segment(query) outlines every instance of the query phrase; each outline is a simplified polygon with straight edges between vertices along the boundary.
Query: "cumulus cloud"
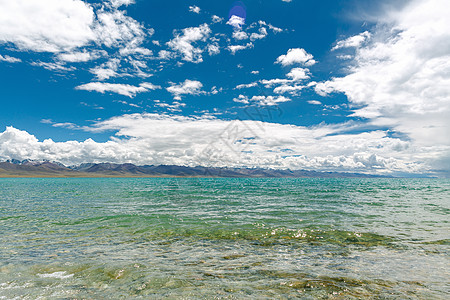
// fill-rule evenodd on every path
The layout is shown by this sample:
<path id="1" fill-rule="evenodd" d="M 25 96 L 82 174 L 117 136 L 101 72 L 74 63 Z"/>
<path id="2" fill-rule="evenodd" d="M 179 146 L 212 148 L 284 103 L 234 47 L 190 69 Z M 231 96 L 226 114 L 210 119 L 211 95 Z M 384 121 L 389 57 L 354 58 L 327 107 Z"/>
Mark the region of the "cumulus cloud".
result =
<path id="1" fill-rule="evenodd" d="M 218 44 L 216 43 L 212 43 L 208 45 L 208 54 L 211 56 L 216 55 L 220 53 L 220 48 Z"/>
<path id="2" fill-rule="evenodd" d="M 232 37 L 237 40 L 244 40 L 248 38 L 248 34 L 246 32 L 238 30 L 237 30 L 233 32 Z"/>
<path id="3" fill-rule="evenodd" d="M 219 23 L 223 21 L 224 19 L 216 15 L 214 15 L 211 17 L 213 22 L 215 23 Z"/>
<path id="4" fill-rule="evenodd" d="M 92 91 L 101 92 L 99 93 L 111 92 L 126 96 L 131 98 L 135 96 L 137 93 L 148 92 L 149 90 L 153 90 L 161 88 L 160 86 L 157 86 L 150 83 L 142 83 L 138 86 L 134 86 L 127 84 L 103 83 L 105 82 L 89 82 L 91 83 L 84 84 L 76 87 L 76 89 L 81 90 Z"/>
<path id="5" fill-rule="evenodd" d="M 338 41 L 336 45 L 332 49 L 332 51 L 343 48 L 355 47 L 355 48 L 360 46 L 369 39 L 371 38 L 371 34 L 367 31 L 364 32 L 359 34 L 355 36 L 353 36 L 341 41 Z"/>
<path id="6" fill-rule="evenodd" d="M 201 10 L 200 7 L 193 5 L 195 6 L 189 6 L 189 11 L 194 13 L 199 14 Z"/>
<path id="7" fill-rule="evenodd" d="M 440 162 L 450 161 L 450 135 L 448 134 L 450 126 L 450 30 L 450 7 L 446 0 L 414 0 L 399 11 L 392 12 L 372 31 L 373 40 L 356 49 L 355 57 L 347 75 L 317 84 L 315 88 L 318 94 L 326 95 L 332 92 L 341 92 L 347 96 L 354 111 L 354 116 L 364 118 L 373 125 L 387 127 L 402 133 L 414 142 L 415 147 L 426 149 L 436 157 L 436 168 L 441 168 Z"/>
<path id="8" fill-rule="evenodd" d="M 278 33 L 283 32 L 283 29 L 280 28 L 272 25 L 273 24 L 267 23 L 264 21 L 260 20 L 259 22 L 258 20 L 258 24 L 262 27 L 266 26 L 268 28 L 274 32 L 274 33 Z"/>
<path id="9" fill-rule="evenodd" d="M 294 48 L 288 50 L 287 54 L 279 56 L 276 61 L 276 63 L 282 64 L 283 66 L 287 66 L 295 64 L 299 64 L 303 65 L 308 66 L 314 65 L 316 62 L 311 54 L 307 53 L 304 49 L 300 48 Z"/>
<path id="10" fill-rule="evenodd" d="M 288 84 L 285 84 L 278 86 L 273 89 L 273 92 L 277 94 L 281 94 L 288 93 L 294 95 L 299 95 L 299 92 L 305 88 L 307 87 L 305 86 L 296 84 L 292 85 Z"/>
<path id="11" fill-rule="evenodd" d="M 242 30 L 242 26 L 236 26 L 240 24 L 240 23 L 235 24 L 234 29 L 232 36 L 235 40 L 244 40 L 249 39 L 253 42 L 257 40 L 263 39 L 267 37 L 269 33 L 268 30 L 272 30 L 275 34 L 283 31 L 283 29 L 279 28 L 267 23 L 261 20 L 253 23 L 247 28 L 247 32 Z M 254 31 L 257 27 L 258 31 Z M 228 24 L 232 25 L 232 22 Z M 245 19 L 240 18 L 243 20 Z M 236 19 L 239 20 L 241 19 Z"/>
<path id="12" fill-rule="evenodd" d="M 305 80 L 310 78 L 309 73 L 309 69 L 305 68 L 293 68 L 286 76 L 289 78 L 277 78 L 268 80 L 264 79 L 259 81 L 267 88 L 274 88 L 273 92 L 277 94 L 281 94 L 288 93 L 292 95 L 299 95 L 299 92 L 308 86 L 302 85 L 301 82 Z"/>
<path id="13" fill-rule="evenodd" d="M 171 93 L 174 97 L 175 100 L 181 100 L 181 96 L 184 95 L 198 95 L 204 93 L 201 89 L 202 89 L 203 85 L 200 81 L 186 79 L 185 81 L 177 85 L 178 84 L 172 84 L 169 88 L 168 86 L 167 91 Z"/>
<path id="14" fill-rule="evenodd" d="M 244 24 L 245 26 L 245 19 L 236 15 L 232 15 L 229 19 L 226 24 L 227 24 L 233 27 L 234 29 L 239 30 L 241 29 Z"/>
<path id="15" fill-rule="evenodd" d="M 250 36 L 250 40 L 254 41 L 258 39 L 262 39 L 266 37 L 268 34 L 268 33 L 266 29 L 267 28 L 261 27 L 258 32 L 259 33 L 252 33 Z"/>
<path id="16" fill-rule="evenodd" d="M 143 40 L 147 34 L 141 24 L 132 18 L 126 15 L 124 11 L 116 10 L 110 11 L 102 9 L 97 12 L 97 18 L 98 20 L 94 28 L 97 43 L 101 43 L 108 47 L 119 47 L 135 45 L 139 45 Z"/>
<path id="17" fill-rule="evenodd" d="M 4 0 L 0 0 L 0 43 L 13 43 L 18 49 L 27 51 L 50 52 L 68 51 L 86 45 L 95 39 L 96 35 L 92 28 L 94 21 L 94 12 L 92 7 L 88 4 L 80 0 L 43 0 L 39 1 L 17 0 L 12 1 Z"/>
<path id="18" fill-rule="evenodd" d="M 62 162 L 67 165 L 78 164 L 84 162 L 105 162 L 145 164 L 171 164 L 195 166 L 199 165 L 221 167 L 257 167 L 303 169 L 339 171 L 362 171 L 381 174 L 388 174 L 398 172 L 414 172 L 427 170 L 425 164 L 412 161 L 415 149 L 409 149 L 410 142 L 389 137 L 385 131 L 378 131 L 350 134 L 345 132 L 357 128 L 357 124 L 349 123 L 334 125 L 321 124 L 313 127 L 306 127 L 258 121 L 221 120 L 210 117 L 189 117 L 151 114 L 129 114 L 98 122 L 84 130 L 96 132 L 117 132 L 108 142 L 99 143 L 89 139 L 83 142 L 72 141 L 55 142 L 50 139 L 40 141 L 34 136 L 24 131 L 9 127 L 0 135 L 0 159 L 44 159 Z"/>
<path id="19" fill-rule="evenodd" d="M 175 38 L 167 43 L 168 46 L 175 51 L 179 52 L 182 56 L 183 60 L 195 63 L 199 63 L 203 61 L 202 57 L 203 49 L 195 46 L 193 44 L 199 41 L 206 41 L 211 32 L 211 30 L 207 24 L 203 24 L 197 27 L 191 27 L 183 29 L 180 34 L 176 34 Z"/>
<path id="20" fill-rule="evenodd" d="M 287 74 L 287 78 L 288 77 L 295 81 L 299 81 L 303 80 L 308 79 L 311 77 L 307 74 L 309 74 L 309 70 L 306 68 L 294 68 Z"/>
<path id="21" fill-rule="evenodd" d="M 100 59 L 119 59 L 128 64 L 130 69 L 125 71 L 127 76 L 136 76 L 145 77 L 143 62 L 138 60 L 143 57 L 152 55 L 151 51 L 142 46 L 146 38 L 152 35 L 154 30 L 143 25 L 134 19 L 126 15 L 126 11 L 118 9 L 122 6 L 135 3 L 131 0 L 115 0 L 105 1 L 102 6 L 92 4 L 79 0 L 52 0 L 30 1 L 23 0 L 11 1 L 0 0 L 0 44 L 7 44 L 13 46 L 15 50 L 31 52 L 47 52 L 54 53 L 53 60 L 47 61 L 34 61 L 31 65 L 44 67 L 49 70 L 60 71 L 64 70 L 68 71 L 75 70 L 70 64 L 90 61 Z M 90 69 L 99 78 L 105 79 L 117 75 L 117 70 L 108 69 L 103 66 L 95 66 Z"/>
<path id="22" fill-rule="evenodd" d="M 254 47 L 253 43 L 248 43 L 245 45 L 231 45 L 226 48 L 234 55 L 236 52 L 247 49 L 252 48 Z"/>
<path id="23" fill-rule="evenodd" d="M 90 69 L 90 72 L 96 76 L 98 80 L 104 80 L 109 79 L 109 78 L 118 76 L 117 72 L 120 65 L 120 59 L 116 58 L 113 58 L 99 66 Z"/>

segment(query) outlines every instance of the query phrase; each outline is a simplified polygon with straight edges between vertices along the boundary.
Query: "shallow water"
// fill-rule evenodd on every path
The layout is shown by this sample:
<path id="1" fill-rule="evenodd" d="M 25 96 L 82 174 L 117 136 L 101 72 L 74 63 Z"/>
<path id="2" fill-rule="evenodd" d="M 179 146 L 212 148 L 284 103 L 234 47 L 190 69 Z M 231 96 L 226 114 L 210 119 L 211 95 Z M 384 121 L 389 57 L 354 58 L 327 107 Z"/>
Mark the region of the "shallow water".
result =
<path id="1" fill-rule="evenodd" d="M 116 179 L 0 179 L 0 299 L 109 299 L 113 298 L 220 299 L 400 299 L 448 299 L 450 295 L 450 225 L 450 181 L 434 179 L 174 179 L 167 178 Z"/>

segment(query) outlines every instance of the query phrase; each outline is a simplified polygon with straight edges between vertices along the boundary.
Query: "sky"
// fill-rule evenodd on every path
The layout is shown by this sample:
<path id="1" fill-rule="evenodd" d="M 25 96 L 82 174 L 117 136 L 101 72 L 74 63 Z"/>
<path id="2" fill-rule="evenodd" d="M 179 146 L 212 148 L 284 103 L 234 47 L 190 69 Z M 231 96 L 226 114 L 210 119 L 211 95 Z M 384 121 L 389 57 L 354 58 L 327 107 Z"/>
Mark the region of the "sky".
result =
<path id="1" fill-rule="evenodd" d="M 449 0 L 250 0 L 246 1 L 166 0 L 39 0 L 0 0 L 0 160 L 17 159 L 50 160 L 72 165 L 88 162 L 133 163 L 139 165 L 170 164 L 192 166 L 279 168 L 348 172 L 401 176 L 425 175 L 450 178 L 450 17 Z"/>

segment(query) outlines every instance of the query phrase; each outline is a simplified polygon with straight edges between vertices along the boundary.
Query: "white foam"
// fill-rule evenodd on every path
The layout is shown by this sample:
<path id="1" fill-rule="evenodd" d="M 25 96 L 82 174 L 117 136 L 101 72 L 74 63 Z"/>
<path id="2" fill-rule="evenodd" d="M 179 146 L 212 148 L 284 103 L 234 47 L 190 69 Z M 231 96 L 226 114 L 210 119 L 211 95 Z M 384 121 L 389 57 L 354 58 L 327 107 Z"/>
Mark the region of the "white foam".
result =
<path id="1" fill-rule="evenodd" d="M 37 275 L 42 278 L 52 278 L 65 279 L 73 277 L 74 274 L 67 274 L 67 272 L 65 271 L 61 271 L 52 273 L 37 274 Z"/>

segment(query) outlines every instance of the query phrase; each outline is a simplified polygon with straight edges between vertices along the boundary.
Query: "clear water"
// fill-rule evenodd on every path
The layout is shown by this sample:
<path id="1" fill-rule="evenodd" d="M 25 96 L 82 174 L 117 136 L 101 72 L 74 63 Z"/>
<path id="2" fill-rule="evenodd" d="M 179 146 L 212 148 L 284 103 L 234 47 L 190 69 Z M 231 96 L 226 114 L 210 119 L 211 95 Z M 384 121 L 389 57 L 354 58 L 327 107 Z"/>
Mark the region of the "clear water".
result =
<path id="1" fill-rule="evenodd" d="M 433 179 L 167 179 L 0 179 L 0 299 L 250 299 L 450 299 L 450 181 Z"/>

